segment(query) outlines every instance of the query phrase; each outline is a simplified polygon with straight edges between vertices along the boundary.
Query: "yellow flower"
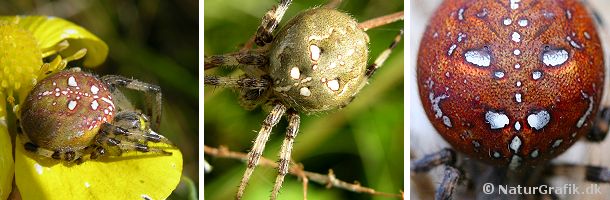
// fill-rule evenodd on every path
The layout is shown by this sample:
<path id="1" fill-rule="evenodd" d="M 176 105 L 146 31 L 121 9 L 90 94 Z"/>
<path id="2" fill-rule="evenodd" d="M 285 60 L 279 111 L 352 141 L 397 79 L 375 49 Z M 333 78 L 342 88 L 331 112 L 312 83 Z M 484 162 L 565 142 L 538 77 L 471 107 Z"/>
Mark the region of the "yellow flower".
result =
<path id="1" fill-rule="evenodd" d="M 146 156 L 133 152 L 127 153 L 120 157 L 95 161 L 88 161 L 79 165 L 70 165 L 50 159 L 44 159 L 25 151 L 19 137 L 16 137 L 14 159 L 12 149 L 11 138 L 8 127 L 14 123 L 6 119 L 10 111 L 19 116 L 19 106 L 37 82 L 50 74 L 64 69 L 69 61 L 81 59 L 84 67 L 93 67 L 102 63 L 108 55 L 108 46 L 100 39 L 85 29 L 68 21 L 59 18 L 43 16 L 9 16 L 0 18 L 0 199 L 6 199 L 12 190 L 13 174 L 22 199 L 163 199 L 167 198 L 176 187 L 180 179 L 182 170 L 182 155 L 176 148 L 165 150 L 174 154 L 170 156 Z"/>

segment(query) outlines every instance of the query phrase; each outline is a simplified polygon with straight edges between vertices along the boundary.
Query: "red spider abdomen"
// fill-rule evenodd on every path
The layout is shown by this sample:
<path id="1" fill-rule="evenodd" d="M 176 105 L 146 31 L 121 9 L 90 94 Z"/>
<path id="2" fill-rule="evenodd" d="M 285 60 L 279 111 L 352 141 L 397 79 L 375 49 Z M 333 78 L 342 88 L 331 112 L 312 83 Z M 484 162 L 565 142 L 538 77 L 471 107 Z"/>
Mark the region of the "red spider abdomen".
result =
<path id="1" fill-rule="evenodd" d="M 115 109 L 110 92 L 102 81 L 93 75 L 76 70 L 64 70 L 48 77 L 40 81 L 29 94 L 22 107 L 21 116 L 21 124 L 25 133 L 32 142 L 38 146 L 49 149 L 56 150 L 78 150 L 89 146 L 103 123 L 112 122 Z"/>
<path id="2" fill-rule="evenodd" d="M 516 168 L 540 163 L 555 157 L 570 147 L 579 137 L 588 132 L 598 109 L 602 94 L 604 80 L 603 53 L 594 22 L 584 6 L 578 1 L 571 0 L 563 1 L 462 1 L 444 1 L 430 21 L 422 40 L 417 61 L 417 78 L 421 100 L 428 117 L 439 133 L 457 150 L 484 162 Z"/>

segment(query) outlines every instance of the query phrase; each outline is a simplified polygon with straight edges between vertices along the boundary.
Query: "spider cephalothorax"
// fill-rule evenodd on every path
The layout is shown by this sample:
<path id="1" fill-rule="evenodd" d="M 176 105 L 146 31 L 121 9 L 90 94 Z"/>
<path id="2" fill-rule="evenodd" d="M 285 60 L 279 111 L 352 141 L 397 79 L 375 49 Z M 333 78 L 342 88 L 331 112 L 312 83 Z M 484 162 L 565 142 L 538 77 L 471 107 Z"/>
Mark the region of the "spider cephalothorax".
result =
<path id="1" fill-rule="evenodd" d="M 441 136 L 459 152 L 477 160 L 502 168 L 519 171 L 543 165 L 568 149 L 582 136 L 589 134 L 589 138 L 603 139 L 607 131 L 608 114 L 597 115 L 603 95 L 605 74 L 603 52 L 594 19 L 582 2 L 574 0 L 566 1 L 445 1 L 430 20 L 422 39 L 417 60 L 417 78 L 420 98 L 429 119 Z M 458 172 L 450 166 L 455 164 L 455 154 L 444 149 L 443 153 L 435 154 L 437 159 L 427 157 L 413 163 L 413 171 L 427 171 L 433 159 L 448 164 L 446 183 L 456 181 Z M 438 198 L 445 198 L 449 193 L 439 193 Z"/>
<path id="2" fill-rule="evenodd" d="M 101 78 L 91 74 L 83 72 L 78 68 L 73 68 L 68 70 L 61 71 L 38 82 L 22 105 L 20 119 L 20 135 L 23 139 L 25 149 L 45 157 L 79 163 L 88 159 L 95 159 L 105 156 L 117 156 L 126 151 L 152 152 L 165 155 L 172 154 L 161 149 L 149 147 L 147 141 L 170 143 L 167 139 L 151 130 L 158 127 L 161 98 L 160 87 L 117 76 L 105 76 Z M 124 87 L 145 92 L 153 93 L 158 102 L 153 106 L 154 111 L 152 127 L 148 116 L 138 111 L 123 109 L 120 104 L 115 106 L 116 96 L 122 97 L 116 87 Z"/>
<path id="3" fill-rule="evenodd" d="M 267 12 L 254 40 L 261 48 L 251 50 L 245 49 L 236 53 L 206 57 L 205 68 L 207 69 L 222 65 L 229 66 L 240 66 L 246 75 L 238 78 L 205 76 L 205 84 L 238 88 L 241 93 L 242 105 L 249 109 L 261 104 L 271 105 L 271 111 L 263 123 L 252 149 L 248 155 L 248 166 L 241 182 L 237 197 L 241 198 L 251 175 L 260 158 L 272 129 L 279 121 L 283 115 L 287 114 L 288 126 L 279 160 L 279 174 L 275 183 L 271 198 L 275 199 L 288 170 L 293 141 L 298 132 L 300 121 L 300 113 L 313 113 L 341 108 L 349 104 L 356 96 L 377 68 L 381 66 L 390 53 L 400 40 L 403 31 L 396 37 L 388 49 L 382 53 L 374 63 L 367 66 L 369 40 L 364 27 L 347 14 L 328 7 L 313 8 L 302 12 L 293 18 L 272 37 L 272 33 L 291 1 L 282 0 L 278 6 Z M 384 22 L 387 23 L 402 18 L 402 13 L 396 13 L 397 18 Z"/>

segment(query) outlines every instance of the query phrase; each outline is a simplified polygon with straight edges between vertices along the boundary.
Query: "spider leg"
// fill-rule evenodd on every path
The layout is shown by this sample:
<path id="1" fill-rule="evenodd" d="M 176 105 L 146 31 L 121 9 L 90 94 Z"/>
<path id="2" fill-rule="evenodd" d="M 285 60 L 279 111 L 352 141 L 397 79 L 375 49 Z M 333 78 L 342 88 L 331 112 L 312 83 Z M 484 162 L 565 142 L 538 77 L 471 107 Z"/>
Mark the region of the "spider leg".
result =
<path id="1" fill-rule="evenodd" d="M 171 141 L 159 134 L 150 129 L 148 119 L 146 116 L 141 113 L 133 111 L 124 111 L 117 113 L 113 120 L 113 125 L 110 127 L 105 127 L 108 129 L 115 129 L 111 131 L 115 133 L 120 133 L 124 136 L 129 140 L 144 143 L 148 141 L 158 143 L 163 143 L 173 145 Z M 104 126 L 111 126 L 108 124 Z"/>
<path id="2" fill-rule="evenodd" d="M 610 183 L 610 171 L 609 169 L 605 167 L 593 166 L 586 166 L 586 179 L 589 181 L 601 183 Z"/>
<path id="3" fill-rule="evenodd" d="M 265 51 L 251 50 L 252 51 L 247 51 L 231 53 L 220 55 L 205 56 L 204 61 L 204 68 L 205 70 L 213 68 L 219 66 L 238 66 L 242 65 L 259 66 L 263 66 L 268 63 L 268 59 Z"/>
<path id="4" fill-rule="evenodd" d="M 269 80 L 265 79 L 260 79 L 248 77 L 235 78 L 229 77 L 206 76 L 205 76 L 204 80 L 204 84 L 225 87 L 237 88 L 248 89 L 266 89 L 270 84 Z"/>
<path id="5" fill-rule="evenodd" d="M 253 145 L 252 150 L 248 154 L 248 161 L 246 170 L 241 180 L 236 199 L 241 199 L 243 196 L 245 188 L 255 168 L 258 164 L 266 143 L 271 133 L 272 128 L 279 122 L 281 118 L 287 110 L 286 106 L 278 102 L 274 104 L 273 108 L 269 114 L 263 122 L 261 128 Z"/>
<path id="6" fill-rule="evenodd" d="M 116 87 L 122 87 L 142 92 L 146 94 L 147 101 L 151 102 L 146 110 L 152 115 L 152 123 L 151 128 L 154 130 L 158 130 L 161 122 L 162 104 L 162 94 L 161 89 L 159 86 L 120 76 L 114 75 L 108 75 L 101 78 L 103 82 L 110 86 L 111 93 L 115 91 Z"/>
<path id="7" fill-rule="evenodd" d="M 592 142 L 600 142 L 604 140 L 609 130 L 610 122 L 610 108 L 606 107 L 604 107 L 599 113 L 597 118 L 594 121 L 593 126 L 591 130 L 587 135 L 586 139 Z"/>
<path id="8" fill-rule="evenodd" d="M 456 153 L 452 150 L 448 148 L 446 148 L 432 154 L 426 155 L 424 157 L 417 160 L 411 162 L 411 171 L 416 172 L 426 172 L 440 165 L 454 165 L 456 161 Z"/>
<path id="9" fill-rule="evenodd" d="M 263 16 L 261 24 L 258 28 L 256 33 L 256 37 L 255 41 L 258 46 L 265 46 L 265 44 L 270 43 L 273 39 L 272 33 L 277 26 L 279 22 L 282 18 L 292 1 L 293 0 L 280 0 L 280 3 L 272 8 Z"/>
<path id="10" fill-rule="evenodd" d="M 375 60 L 373 64 L 367 66 L 366 72 L 365 74 L 367 78 L 370 78 L 378 68 L 380 68 L 387 59 L 392 51 L 398 44 L 400 41 L 404 31 L 400 29 L 400 33 L 395 37 L 393 41 L 388 48 L 381 53 Z"/>
<path id="11" fill-rule="evenodd" d="M 283 183 L 285 175 L 288 173 L 291 153 L 293 147 L 294 139 L 298 133 L 300 122 L 300 117 L 297 111 L 290 109 L 287 114 L 288 120 L 288 126 L 286 131 L 286 135 L 281 148 L 280 158 L 278 161 L 278 170 L 279 172 L 275 182 L 274 188 L 272 194 L 271 199 L 276 199 L 280 189 Z"/>
<path id="12" fill-rule="evenodd" d="M 456 168 L 452 166 L 448 165 L 447 165 L 445 169 L 444 175 L 443 179 L 438 188 L 435 195 L 435 199 L 440 200 L 452 199 L 453 194 L 458 184 L 459 179 L 461 175 L 461 172 Z"/>
<path id="13" fill-rule="evenodd" d="M 437 166 L 445 164 L 446 166 L 443 179 L 439 186 L 435 195 L 435 199 L 451 199 L 459 180 L 461 173 L 456 167 L 454 167 L 456 160 L 456 155 L 454 151 L 450 149 L 446 148 L 438 152 L 431 154 L 427 155 L 422 158 L 411 162 L 411 172 L 426 172 Z"/>
<path id="14" fill-rule="evenodd" d="M 166 155 L 172 155 L 172 153 L 159 148 L 150 147 L 144 142 L 149 141 L 160 141 L 156 138 L 157 135 L 137 133 L 133 132 L 129 132 L 128 130 L 112 124 L 105 123 L 102 126 L 98 135 L 95 140 L 97 145 L 102 148 L 96 148 L 94 149 L 97 154 L 92 154 L 91 158 L 94 159 L 101 155 L 119 156 L 125 151 L 129 151 L 150 152 L 155 154 Z M 150 138 L 155 138 L 151 140 Z"/>

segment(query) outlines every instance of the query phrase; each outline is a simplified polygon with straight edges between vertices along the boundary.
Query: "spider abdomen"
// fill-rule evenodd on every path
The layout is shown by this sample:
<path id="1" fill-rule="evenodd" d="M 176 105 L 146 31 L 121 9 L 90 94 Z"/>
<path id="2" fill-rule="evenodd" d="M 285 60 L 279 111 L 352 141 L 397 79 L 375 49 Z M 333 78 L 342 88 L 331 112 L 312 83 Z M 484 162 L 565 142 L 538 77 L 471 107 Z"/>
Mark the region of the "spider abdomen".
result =
<path id="1" fill-rule="evenodd" d="M 346 14 L 332 9 L 316 8 L 304 12 L 295 17 L 284 26 L 277 35 L 270 52 L 270 75 L 273 81 L 273 90 L 281 100 L 297 110 L 308 113 L 333 109 L 347 105 L 363 86 L 366 81 L 365 73 L 368 53 L 367 47 L 369 39 L 365 32 L 358 27 L 358 23 L 352 18 Z"/>
<path id="2" fill-rule="evenodd" d="M 553 158 L 566 150 L 581 136 L 588 132 L 599 108 L 604 82 L 603 55 L 599 38 L 592 18 L 580 1 L 471 1 L 444 1 L 431 20 L 421 42 L 417 64 L 417 77 L 420 97 L 429 119 L 440 134 L 456 149 L 470 156 L 488 163 L 516 168 L 543 162 Z"/>
<path id="3" fill-rule="evenodd" d="M 64 70 L 48 77 L 40 81 L 29 94 L 21 109 L 21 126 L 24 132 L 34 145 L 45 148 L 58 151 L 79 150 L 91 145 L 92 141 L 103 123 L 110 123 L 113 119 L 115 109 L 110 92 L 102 81 L 93 75 L 76 70 Z"/>

